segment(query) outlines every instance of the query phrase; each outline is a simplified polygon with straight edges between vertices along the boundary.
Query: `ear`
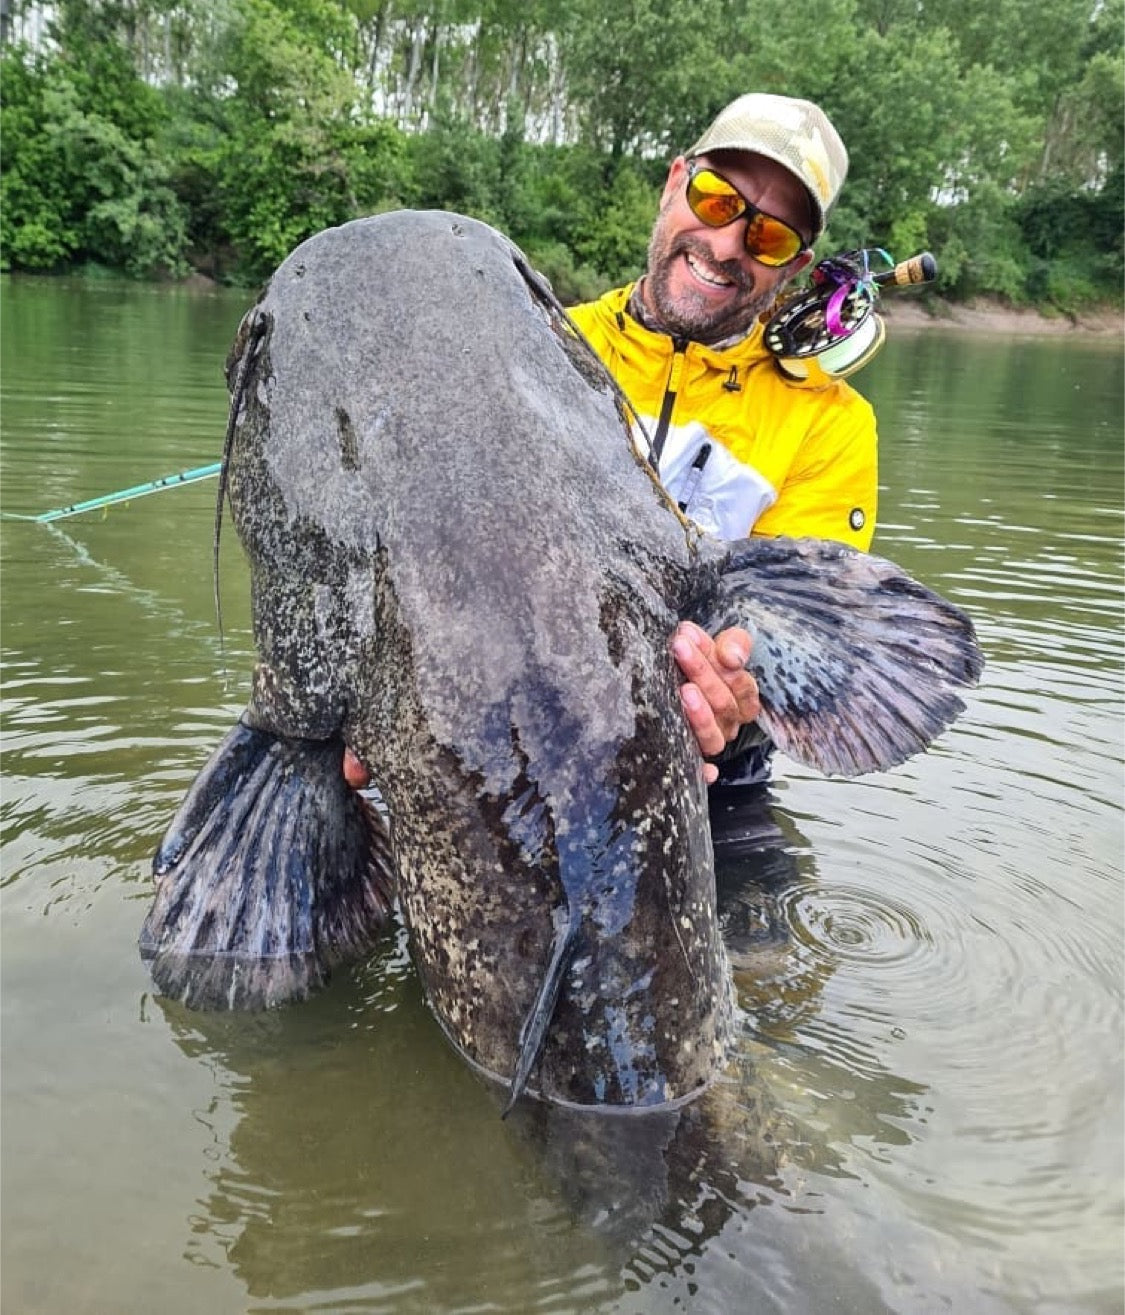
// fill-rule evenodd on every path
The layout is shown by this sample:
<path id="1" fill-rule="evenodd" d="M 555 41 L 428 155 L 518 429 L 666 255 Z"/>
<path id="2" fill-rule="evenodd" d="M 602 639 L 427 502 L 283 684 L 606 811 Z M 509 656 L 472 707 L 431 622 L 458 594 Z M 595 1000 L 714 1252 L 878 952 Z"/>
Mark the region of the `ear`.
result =
<path id="1" fill-rule="evenodd" d="M 660 200 L 660 208 L 663 209 L 674 196 L 684 188 L 688 167 L 687 159 L 682 155 L 676 157 L 670 166 L 668 174 Z"/>
<path id="2" fill-rule="evenodd" d="M 782 276 L 776 284 L 774 290 L 775 298 L 780 298 L 785 290 L 809 264 L 814 259 L 814 254 L 811 248 L 805 248 L 787 265 L 782 268 Z M 777 301 L 769 309 L 769 313 L 764 315 L 762 319 L 768 319 L 769 315 L 776 307 Z"/>
<path id="3" fill-rule="evenodd" d="M 795 277 L 813 260 L 814 254 L 812 248 L 805 248 L 792 262 L 787 268 L 787 272 L 790 278 Z"/>

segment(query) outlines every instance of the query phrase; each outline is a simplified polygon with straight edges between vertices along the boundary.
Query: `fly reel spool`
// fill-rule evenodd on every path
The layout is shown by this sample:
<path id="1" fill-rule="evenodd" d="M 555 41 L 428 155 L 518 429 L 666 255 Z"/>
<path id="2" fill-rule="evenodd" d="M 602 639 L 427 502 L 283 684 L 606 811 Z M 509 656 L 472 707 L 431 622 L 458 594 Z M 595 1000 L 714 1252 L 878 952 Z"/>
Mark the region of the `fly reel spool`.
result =
<path id="1" fill-rule="evenodd" d="M 865 365 L 881 347 L 886 335 L 881 318 L 873 313 L 881 289 L 912 286 L 932 281 L 937 276 L 936 260 L 927 251 L 896 265 L 883 249 L 860 249 L 825 258 L 812 269 L 811 286 L 788 297 L 766 322 L 763 341 L 786 374 L 799 380 L 810 376 L 812 360 L 829 377 L 842 378 Z M 889 268 L 873 271 L 872 260 L 880 256 Z"/>

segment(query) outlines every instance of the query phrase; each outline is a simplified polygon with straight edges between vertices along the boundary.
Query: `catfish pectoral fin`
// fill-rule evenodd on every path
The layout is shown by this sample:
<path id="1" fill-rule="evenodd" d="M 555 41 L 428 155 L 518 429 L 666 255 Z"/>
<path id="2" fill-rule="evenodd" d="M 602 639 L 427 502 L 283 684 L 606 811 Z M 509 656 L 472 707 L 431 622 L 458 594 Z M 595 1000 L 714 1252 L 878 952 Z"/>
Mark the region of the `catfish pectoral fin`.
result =
<path id="1" fill-rule="evenodd" d="M 825 772 L 850 776 L 886 769 L 925 749 L 965 709 L 957 691 L 975 685 L 984 664 L 971 621 L 962 610 L 916 581 L 891 562 L 832 542 L 780 539 L 752 539 L 732 547 L 723 566 L 717 599 L 704 623 L 710 630 L 736 623 L 750 629 L 755 638 L 749 666 L 758 683 L 762 707 L 759 723 L 788 756 Z"/>
<path id="2" fill-rule="evenodd" d="M 198 776 L 153 859 L 157 893 L 141 932 L 139 947 L 160 992 L 199 1009 L 256 1009 L 304 998 L 326 980 L 332 965 L 368 951 L 389 915 L 395 880 L 388 836 L 380 816 L 342 779 L 342 743 L 285 739 L 241 723 L 230 732 Z"/>

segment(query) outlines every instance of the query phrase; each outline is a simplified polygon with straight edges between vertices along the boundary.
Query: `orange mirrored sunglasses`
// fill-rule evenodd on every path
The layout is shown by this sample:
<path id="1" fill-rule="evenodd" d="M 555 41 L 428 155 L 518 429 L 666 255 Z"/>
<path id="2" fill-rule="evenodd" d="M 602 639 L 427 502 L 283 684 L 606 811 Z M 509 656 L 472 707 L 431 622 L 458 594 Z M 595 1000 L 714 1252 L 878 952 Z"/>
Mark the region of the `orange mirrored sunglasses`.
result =
<path id="1" fill-rule="evenodd" d="M 696 162 L 690 162 L 685 196 L 692 213 L 705 225 L 715 228 L 723 227 L 741 218 L 747 219 L 744 241 L 746 249 L 751 256 L 766 266 L 781 267 L 793 261 L 807 245 L 802 235 L 787 223 L 762 211 L 747 199 L 728 181 L 710 167 Z"/>

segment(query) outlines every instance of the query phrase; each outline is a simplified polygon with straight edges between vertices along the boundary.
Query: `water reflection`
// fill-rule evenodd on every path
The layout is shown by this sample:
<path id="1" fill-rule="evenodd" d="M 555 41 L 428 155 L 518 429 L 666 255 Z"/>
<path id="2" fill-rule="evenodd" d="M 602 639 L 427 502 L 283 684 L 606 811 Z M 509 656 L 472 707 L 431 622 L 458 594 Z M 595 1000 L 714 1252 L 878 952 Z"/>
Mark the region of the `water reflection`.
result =
<path id="1" fill-rule="evenodd" d="M 112 547 L 90 548 L 73 526 L 3 525 L 8 606 L 4 613 L 2 661 L 5 775 L 0 811 L 4 843 L 2 885 L 38 875 L 47 859 L 59 864 L 64 874 L 50 884 L 43 907 L 89 893 L 88 869 L 93 863 L 108 877 L 150 854 L 153 836 L 161 832 L 182 788 L 242 706 L 250 655 L 246 624 L 232 624 L 222 648 L 211 615 L 194 611 L 170 590 L 142 582 L 140 565 L 128 570 L 114 562 Z M 50 580 L 51 593 L 46 595 L 39 581 Z M 137 562 L 133 550 L 123 560 Z"/>
<path id="2" fill-rule="evenodd" d="M 495 1309 L 519 1309 L 522 1294 L 571 1274 L 588 1290 L 597 1253 L 573 1230 L 537 1166 L 500 1118 L 494 1096 L 450 1051 L 419 999 L 401 936 L 382 956 L 307 1005 L 263 1018 L 248 1028 L 245 1020 L 186 1014 L 170 1004 L 162 1006 L 173 1035 L 185 1052 L 218 1067 L 225 1101 L 237 1119 L 218 1164 L 206 1170 L 208 1188 L 193 1222 L 189 1253 L 222 1254 L 256 1302 L 316 1304 L 329 1292 L 334 1308 L 451 1310 L 464 1306 L 468 1289 L 498 1302 Z M 526 1246 L 526 1228 L 535 1229 L 536 1246 Z"/>

